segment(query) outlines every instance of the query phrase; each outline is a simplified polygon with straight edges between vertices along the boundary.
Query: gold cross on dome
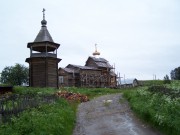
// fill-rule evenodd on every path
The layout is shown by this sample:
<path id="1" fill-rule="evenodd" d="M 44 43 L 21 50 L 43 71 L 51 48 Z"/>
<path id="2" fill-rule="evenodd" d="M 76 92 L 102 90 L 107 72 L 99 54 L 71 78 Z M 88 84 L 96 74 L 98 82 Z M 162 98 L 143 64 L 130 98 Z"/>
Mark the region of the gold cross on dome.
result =
<path id="1" fill-rule="evenodd" d="M 95 44 L 95 51 L 97 51 L 97 44 Z"/>

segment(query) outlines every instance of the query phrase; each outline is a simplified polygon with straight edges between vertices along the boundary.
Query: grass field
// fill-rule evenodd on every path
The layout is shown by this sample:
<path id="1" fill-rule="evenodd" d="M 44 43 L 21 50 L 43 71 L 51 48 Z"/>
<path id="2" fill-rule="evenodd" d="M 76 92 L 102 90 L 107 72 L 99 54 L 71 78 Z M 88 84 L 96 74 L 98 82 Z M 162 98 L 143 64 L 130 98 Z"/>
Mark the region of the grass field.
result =
<path id="1" fill-rule="evenodd" d="M 164 85 L 161 81 L 149 81 L 144 83 L 145 86 L 141 87 L 131 88 L 116 89 L 104 88 L 80 88 L 70 87 L 58 89 L 46 88 L 41 88 L 19 87 L 14 87 L 13 94 L 35 94 L 39 95 L 43 94 L 47 94 L 49 95 L 61 90 L 62 91 L 67 90 L 65 91 L 71 92 L 78 93 L 86 95 L 91 99 L 102 95 L 118 93 L 123 93 L 126 98 L 129 102 L 132 109 L 138 116 L 152 125 L 158 128 L 164 132 L 168 135 L 179 135 L 180 131 L 179 126 L 180 128 L 180 97 L 174 96 L 170 93 L 175 93 L 175 96 L 180 91 L 180 81 L 174 81 L 173 83 Z M 40 105 L 39 107 L 33 108 L 20 113 L 18 117 L 13 117 L 12 122 L 4 124 L 0 123 L 0 134 L 7 135 L 11 134 L 14 135 L 24 134 L 29 135 L 41 134 L 46 135 L 46 134 L 61 135 L 71 135 L 73 130 L 76 118 L 76 112 L 77 106 L 80 102 L 69 102 L 64 99 L 60 99 L 56 101 L 56 102 L 44 105 Z M 159 89 L 165 86 L 167 89 L 164 91 L 163 89 Z M 160 86 L 159 88 L 151 86 Z"/>
<path id="2" fill-rule="evenodd" d="M 6 124 L 0 123 L 0 134 L 5 135 L 41 135 L 39 134 L 46 135 L 71 135 L 73 130 L 76 118 L 76 112 L 77 106 L 80 102 L 69 102 L 64 99 L 59 99 L 54 103 L 43 105 L 38 106 L 40 107 L 33 108 L 26 110 L 21 113 L 20 113 L 18 117 L 13 117 L 11 121 L 12 122 L 4 123 Z M 53 94 L 58 91 L 61 90 L 65 90 L 70 92 L 79 93 L 86 95 L 90 98 L 95 98 L 93 97 L 109 94 L 122 92 L 123 91 L 118 89 L 100 88 L 74 88 L 76 87 L 68 88 L 57 89 L 49 88 L 40 88 L 20 87 L 14 87 L 13 95 L 14 94 L 18 94 L 22 95 L 33 94 L 41 95 L 42 94 L 48 95 Z"/>

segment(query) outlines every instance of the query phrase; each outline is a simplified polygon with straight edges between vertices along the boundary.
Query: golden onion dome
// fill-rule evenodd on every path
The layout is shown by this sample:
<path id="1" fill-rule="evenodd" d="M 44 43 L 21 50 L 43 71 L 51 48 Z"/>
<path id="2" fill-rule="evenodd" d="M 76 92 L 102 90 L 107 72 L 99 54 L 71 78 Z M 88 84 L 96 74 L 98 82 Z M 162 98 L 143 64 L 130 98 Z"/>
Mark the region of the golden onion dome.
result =
<path id="1" fill-rule="evenodd" d="M 93 56 L 100 55 L 100 52 L 97 51 L 97 44 L 95 44 L 95 53 L 94 51 Z"/>
<path id="2" fill-rule="evenodd" d="M 100 51 L 99 53 L 97 50 L 93 53 L 94 57 L 96 55 L 100 55 Z"/>

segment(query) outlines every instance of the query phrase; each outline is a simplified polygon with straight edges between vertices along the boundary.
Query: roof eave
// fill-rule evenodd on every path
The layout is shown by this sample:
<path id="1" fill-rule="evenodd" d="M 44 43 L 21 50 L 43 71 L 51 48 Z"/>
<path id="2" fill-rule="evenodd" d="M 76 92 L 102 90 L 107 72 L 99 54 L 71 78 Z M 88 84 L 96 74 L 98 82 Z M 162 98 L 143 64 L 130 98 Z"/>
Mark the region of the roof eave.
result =
<path id="1" fill-rule="evenodd" d="M 60 45 L 60 44 L 48 41 L 43 41 L 41 42 L 30 42 L 27 44 L 27 48 L 29 48 L 35 44 L 40 43 L 49 43 L 55 45 L 58 49 Z"/>

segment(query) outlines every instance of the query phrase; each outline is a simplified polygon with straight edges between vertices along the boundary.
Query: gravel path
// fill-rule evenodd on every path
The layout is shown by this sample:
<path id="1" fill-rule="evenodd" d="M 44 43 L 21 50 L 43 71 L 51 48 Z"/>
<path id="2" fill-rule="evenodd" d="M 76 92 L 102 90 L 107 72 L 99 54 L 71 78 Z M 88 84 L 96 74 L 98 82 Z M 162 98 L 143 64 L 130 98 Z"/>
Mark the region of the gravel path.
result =
<path id="1" fill-rule="evenodd" d="M 132 113 L 130 109 L 126 100 L 122 98 L 122 94 L 114 94 L 112 95 L 108 95 L 99 97 L 85 103 L 81 103 L 78 108 L 77 119 L 76 127 L 75 127 L 73 135 L 162 135 L 156 131 L 155 130 L 140 122 Z"/>

